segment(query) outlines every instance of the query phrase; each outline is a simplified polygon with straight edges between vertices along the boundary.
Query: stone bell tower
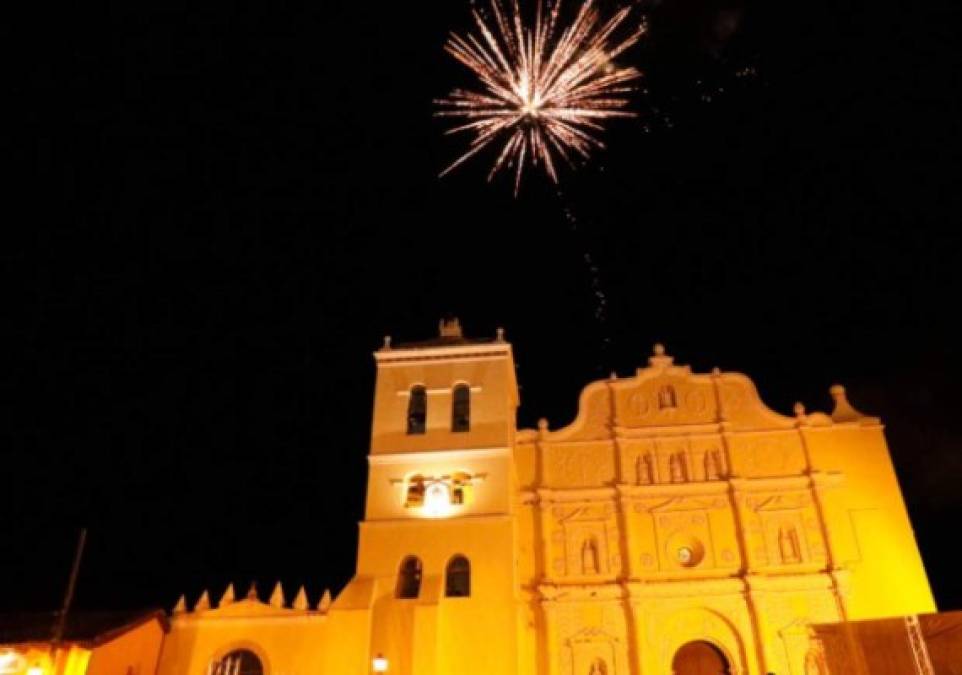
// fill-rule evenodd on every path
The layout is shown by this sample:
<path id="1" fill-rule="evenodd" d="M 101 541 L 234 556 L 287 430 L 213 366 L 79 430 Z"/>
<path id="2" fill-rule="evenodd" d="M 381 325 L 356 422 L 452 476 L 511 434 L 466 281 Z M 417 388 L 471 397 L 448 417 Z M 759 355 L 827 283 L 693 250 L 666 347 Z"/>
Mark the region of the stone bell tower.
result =
<path id="1" fill-rule="evenodd" d="M 516 672 L 516 620 L 515 526 L 512 495 L 517 492 L 513 456 L 518 395 L 512 351 L 500 328 L 493 339 L 466 339 L 457 319 L 441 321 L 438 338 L 395 346 L 388 337 L 375 355 L 377 369 L 365 520 L 361 523 L 357 573 L 354 583 L 371 583 L 371 653 L 387 657 L 392 673 L 427 675 L 454 672 L 471 673 Z"/>

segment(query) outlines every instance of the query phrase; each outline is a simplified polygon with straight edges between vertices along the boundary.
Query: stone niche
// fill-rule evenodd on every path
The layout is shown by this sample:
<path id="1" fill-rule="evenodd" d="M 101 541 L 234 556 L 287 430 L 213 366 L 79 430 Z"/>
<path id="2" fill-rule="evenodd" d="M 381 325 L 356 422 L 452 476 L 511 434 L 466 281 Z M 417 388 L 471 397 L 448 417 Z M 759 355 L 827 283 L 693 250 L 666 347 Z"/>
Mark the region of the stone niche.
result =
<path id="1" fill-rule="evenodd" d="M 594 600 L 571 600 L 548 603 L 549 623 L 554 625 L 549 637 L 553 642 L 549 651 L 557 661 L 557 674 L 562 675 L 629 675 L 629 666 L 627 625 L 623 603 L 614 599 Z"/>
<path id="2" fill-rule="evenodd" d="M 620 538 L 615 503 L 610 498 L 602 501 L 563 502 L 542 504 L 542 516 L 546 532 L 550 533 L 545 539 L 547 565 L 546 576 L 554 580 L 591 581 L 608 580 L 621 574 Z"/>
<path id="3" fill-rule="evenodd" d="M 827 554 L 816 507 L 810 490 L 797 485 L 797 481 L 740 481 L 736 492 L 743 523 L 747 554 L 751 570 L 762 571 L 812 571 L 824 568 L 827 564 Z"/>

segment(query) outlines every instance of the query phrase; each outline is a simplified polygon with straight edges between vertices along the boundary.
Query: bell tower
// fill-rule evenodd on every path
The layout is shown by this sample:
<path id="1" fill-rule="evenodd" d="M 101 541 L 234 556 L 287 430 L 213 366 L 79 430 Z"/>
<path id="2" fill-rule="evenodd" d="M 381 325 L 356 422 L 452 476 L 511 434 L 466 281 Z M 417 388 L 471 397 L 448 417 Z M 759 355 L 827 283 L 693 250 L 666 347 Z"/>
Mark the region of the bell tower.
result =
<path id="1" fill-rule="evenodd" d="M 518 394 L 512 350 L 500 328 L 495 338 L 466 339 L 457 318 L 440 322 L 438 337 L 426 341 L 394 345 L 389 338 L 374 355 L 377 368 L 365 519 L 361 524 L 356 581 L 371 584 L 371 653 L 389 659 L 391 673 L 427 675 L 455 672 L 516 672 L 516 634 L 517 600 L 514 499 L 517 489 L 513 458 Z"/>

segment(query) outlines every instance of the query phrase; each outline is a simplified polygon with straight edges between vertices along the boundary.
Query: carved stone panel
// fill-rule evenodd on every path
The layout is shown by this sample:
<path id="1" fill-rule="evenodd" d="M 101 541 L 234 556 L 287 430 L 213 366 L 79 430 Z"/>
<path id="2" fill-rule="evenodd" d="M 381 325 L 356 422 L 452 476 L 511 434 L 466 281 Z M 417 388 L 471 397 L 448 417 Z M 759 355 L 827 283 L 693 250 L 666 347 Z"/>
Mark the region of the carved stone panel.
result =
<path id="1" fill-rule="evenodd" d="M 550 561 L 548 575 L 557 580 L 572 578 L 582 581 L 620 575 L 622 566 L 620 548 L 620 538 L 614 502 L 590 502 L 579 504 L 556 504 L 550 509 L 549 528 L 551 533 L 546 542 L 546 560 Z"/>
<path id="2" fill-rule="evenodd" d="M 806 490 L 754 492 L 738 496 L 742 510 L 746 544 L 752 568 L 789 567 L 797 565 L 820 566 L 827 562 L 825 548 L 817 510 L 810 493 Z"/>
<path id="3" fill-rule="evenodd" d="M 556 658 L 558 675 L 629 675 L 627 623 L 624 608 L 617 602 L 598 602 L 587 601 L 566 603 L 552 606 L 548 610 L 553 616 L 556 626 L 553 639 L 554 644 L 549 645 L 549 652 Z"/>
<path id="4" fill-rule="evenodd" d="M 544 449 L 545 475 L 546 486 L 558 488 L 574 488 L 599 487 L 611 484 L 615 479 L 615 451 L 613 442 L 597 442 L 599 443 L 557 444 L 546 445 Z"/>
<path id="5" fill-rule="evenodd" d="M 626 428 L 680 424 L 704 424 L 716 421 L 717 417 L 713 387 L 708 378 L 667 374 L 644 380 L 630 387 L 624 387 L 616 393 L 615 401 L 616 413 L 616 424 Z"/>
<path id="6" fill-rule="evenodd" d="M 776 477 L 798 475 L 806 470 L 806 462 L 800 438 L 796 433 L 781 433 L 733 437 L 730 441 L 731 470 L 734 475 L 747 478 Z"/>

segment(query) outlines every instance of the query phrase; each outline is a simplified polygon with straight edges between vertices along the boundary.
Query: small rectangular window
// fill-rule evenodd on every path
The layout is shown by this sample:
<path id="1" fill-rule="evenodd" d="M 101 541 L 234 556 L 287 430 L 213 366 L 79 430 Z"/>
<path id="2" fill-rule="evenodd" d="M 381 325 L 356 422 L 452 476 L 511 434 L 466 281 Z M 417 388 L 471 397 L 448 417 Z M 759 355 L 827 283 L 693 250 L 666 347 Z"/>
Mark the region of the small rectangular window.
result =
<path id="1" fill-rule="evenodd" d="M 470 388 L 464 384 L 460 384 L 455 387 L 453 391 L 452 402 L 452 432 L 466 432 L 470 430 Z"/>

